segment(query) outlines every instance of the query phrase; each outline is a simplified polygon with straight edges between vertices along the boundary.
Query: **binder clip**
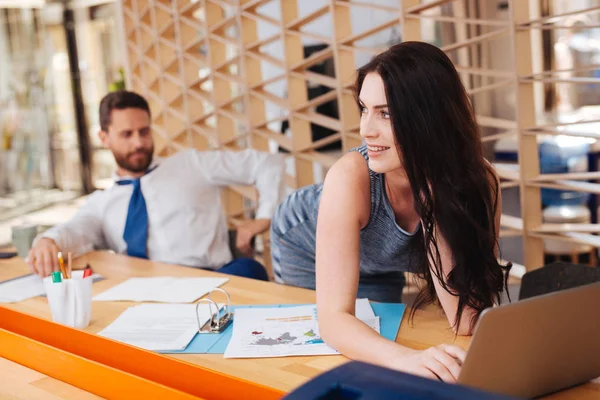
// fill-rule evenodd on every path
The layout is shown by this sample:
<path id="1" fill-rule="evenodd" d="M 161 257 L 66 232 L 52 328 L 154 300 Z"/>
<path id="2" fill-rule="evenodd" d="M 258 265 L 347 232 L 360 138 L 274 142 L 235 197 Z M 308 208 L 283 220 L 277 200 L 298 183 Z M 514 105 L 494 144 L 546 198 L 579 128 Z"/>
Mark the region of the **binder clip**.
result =
<path id="1" fill-rule="evenodd" d="M 196 314 L 198 326 L 198 332 L 201 334 L 217 334 L 223 332 L 233 320 L 233 312 L 231 311 L 230 296 L 223 288 L 214 288 L 205 299 L 200 299 L 196 306 Z M 211 299 L 211 295 L 216 291 L 222 292 L 226 295 L 227 303 L 223 311 L 222 317 L 218 304 L 215 301 Z M 201 326 L 200 317 L 198 314 L 198 309 L 200 305 L 205 303 L 209 304 L 209 312 L 211 316 L 209 320 Z M 215 309 L 213 313 L 213 305 Z"/>

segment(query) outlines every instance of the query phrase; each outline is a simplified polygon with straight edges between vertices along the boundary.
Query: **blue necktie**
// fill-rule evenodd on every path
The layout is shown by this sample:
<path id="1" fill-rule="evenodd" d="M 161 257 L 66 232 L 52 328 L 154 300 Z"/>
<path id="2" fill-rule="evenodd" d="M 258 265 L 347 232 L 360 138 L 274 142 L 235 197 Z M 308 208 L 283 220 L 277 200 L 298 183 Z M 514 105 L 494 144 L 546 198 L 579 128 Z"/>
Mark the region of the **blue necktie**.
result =
<path id="1" fill-rule="evenodd" d="M 127 253 L 129 256 L 147 259 L 148 214 L 147 213 L 146 203 L 141 190 L 141 184 L 140 178 L 135 179 L 123 180 L 115 182 L 120 185 L 124 185 L 133 184 L 133 191 L 130 199 L 125 227 L 123 235 L 123 238 L 127 244 Z M 145 173 L 151 172 L 153 168 Z"/>

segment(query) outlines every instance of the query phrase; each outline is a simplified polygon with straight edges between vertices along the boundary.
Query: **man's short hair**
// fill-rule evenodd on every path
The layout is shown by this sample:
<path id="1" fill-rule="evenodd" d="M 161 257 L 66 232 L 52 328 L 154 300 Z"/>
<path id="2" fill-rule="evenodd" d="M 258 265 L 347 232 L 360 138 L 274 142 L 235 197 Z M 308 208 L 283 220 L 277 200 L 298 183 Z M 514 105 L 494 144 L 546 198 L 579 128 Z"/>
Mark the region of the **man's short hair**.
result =
<path id="1" fill-rule="evenodd" d="M 137 108 L 146 111 L 150 116 L 151 114 L 149 106 L 146 100 L 140 95 L 131 91 L 119 90 L 108 94 L 101 100 L 99 108 L 99 116 L 100 126 L 103 131 L 107 132 L 108 128 L 111 123 L 111 114 L 114 109 L 121 110 L 129 108 Z"/>

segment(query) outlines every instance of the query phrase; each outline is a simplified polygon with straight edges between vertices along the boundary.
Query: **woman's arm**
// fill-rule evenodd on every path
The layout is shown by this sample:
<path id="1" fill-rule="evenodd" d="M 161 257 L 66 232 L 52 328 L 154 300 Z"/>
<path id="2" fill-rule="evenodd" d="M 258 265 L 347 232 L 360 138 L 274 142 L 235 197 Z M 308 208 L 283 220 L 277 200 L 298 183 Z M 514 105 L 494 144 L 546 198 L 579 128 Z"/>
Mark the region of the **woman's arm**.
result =
<path id="1" fill-rule="evenodd" d="M 461 335 L 472 335 L 471 323 L 475 310 L 469 307 L 465 308 L 461 317 L 460 324 L 458 331 L 456 329 L 456 314 L 458 307 L 458 297 L 451 294 L 443 288 L 441 284 L 435 276 L 432 269 L 432 277 L 436 291 L 437 296 L 450 324 L 456 334 Z M 440 234 L 436 234 L 436 240 L 440 255 L 444 277 L 445 280 L 453 267 L 453 260 L 452 253 L 444 237 Z M 502 205 L 502 201 L 499 188 L 499 183 L 497 175 L 491 169 L 490 178 L 490 184 L 494 185 L 498 184 L 497 205 L 494 224 L 496 237 L 499 235 Z M 496 245 L 496 257 L 498 253 L 498 249 Z M 430 259 L 430 265 L 433 265 Z"/>
<path id="2" fill-rule="evenodd" d="M 411 373 L 434 378 L 438 375 L 443 381 L 454 382 L 458 376 L 460 367 L 456 359 L 464 359 L 464 351 L 454 346 L 443 345 L 423 351 L 416 351 L 385 339 L 355 317 L 355 301 L 359 280 L 359 271 L 360 229 L 367 224 L 370 213 L 370 184 L 367 166 L 361 156 L 356 153 L 349 153 L 332 167 L 326 178 L 320 204 L 317 231 L 316 258 L 316 281 L 318 314 L 320 334 L 328 344 L 350 358 L 360 360 Z"/>

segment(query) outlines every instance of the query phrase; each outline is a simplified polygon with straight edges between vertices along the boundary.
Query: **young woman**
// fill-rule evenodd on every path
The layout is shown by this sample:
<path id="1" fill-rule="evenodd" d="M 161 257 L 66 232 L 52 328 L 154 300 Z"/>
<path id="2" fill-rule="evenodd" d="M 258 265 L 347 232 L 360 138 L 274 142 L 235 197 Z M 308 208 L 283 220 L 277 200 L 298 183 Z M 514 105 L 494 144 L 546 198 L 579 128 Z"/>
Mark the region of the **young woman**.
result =
<path id="1" fill-rule="evenodd" d="M 329 171 L 323 185 L 305 187 L 294 193 L 281 204 L 272 221 L 271 234 L 274 269 L 277 282 L 316 289 L 320 333 L 327 343 L 348 357 L 450 382 L 456 381 L 465 352 L 456 346 L 442 345 L 422 351 L 413 350 L 385 339 L 354 317 L 355 297 L 364 297 L 378 301 L 399 302 L 405 281 L 404 271 L 418 273 L 427 283 L 418 296 L 415 306 L 436 301 L 441 305 L 455 333 L 468 336 L 482 310 L 499 302 L 509 268 L 498 264 L 497 251 L 500 211 L 499 185 L 492 168 L 483 157 L 479 131 L 471 104 L 453 64 L 443 52 L 434 46 L 419 42 L 406 42 L 392 47 L 358 70 L 356 89 L 360 114 L 360 133 L 367 144 L 344 155 Z"/>

